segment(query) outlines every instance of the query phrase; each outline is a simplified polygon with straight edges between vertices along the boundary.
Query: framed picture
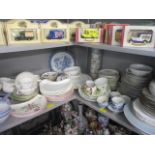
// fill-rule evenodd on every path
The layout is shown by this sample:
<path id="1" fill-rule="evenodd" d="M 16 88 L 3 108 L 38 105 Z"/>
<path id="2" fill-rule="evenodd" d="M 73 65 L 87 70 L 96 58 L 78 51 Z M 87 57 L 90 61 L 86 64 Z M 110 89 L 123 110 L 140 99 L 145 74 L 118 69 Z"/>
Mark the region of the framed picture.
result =
<path id="1" fill-rule="evenodd" d="M 122 44 L 121 42 L 122 47 L 129 47 L 127 46 L 134 47 L 152 47 L 153 49 L 155 42 L 155 27 L 153 26 L 124 26 L 123 29 L 123 33 Z"/>
<path id="2" fill-rule="evenodd" d="M 41 32 L 41 41 L 44 43 L 51 43 L 49 42 L 53 43 L 51 42 L 55 43 L 64 42 L 68 42 L 70 41 L 69 37 L 70 39 L 69 32 L 69 28 L 68 24 L 64 24 L 56 20 L 51 20 L 46 23 L 44 23 L 40 24 Z"/>
<path id="3" fill-rule="evenodd" d="M 76 29 L 79 28 L 89 28 L 90 26 L 89 24 L 85 24 L 85 23 L 80 21 L 76 21 L 69 24 L 70 37 L 70 41 L 73 42 L 77 39 L 75 37 L 76 35 Z"/>
<path id="4" fill-rule="evenodd" d="M 103 42 L 103 29 L 91 28 L 77 28 L 76 33 L 76 40 L 77 44 L 79 42 L 88 42 L 92 43 L 96 42 L 101 43 Z"/>
<path id="5" fill-rule="evenodd" d="M 36 43 L 40 43 L 40 34 L 39 25 L 36 23 L 31 23 L 30 21 L 26 20 L 11 20 L 7 22 L 6 23 L 6 28 L 7 38 L 8 44 L 27 44 Z"/>
<path id="6" fill-rule="evenodd" d="M 2 22 L 0 22 L 0 45 L 6 45 L 6 41 L 4 33 L 4 23 Z"/>

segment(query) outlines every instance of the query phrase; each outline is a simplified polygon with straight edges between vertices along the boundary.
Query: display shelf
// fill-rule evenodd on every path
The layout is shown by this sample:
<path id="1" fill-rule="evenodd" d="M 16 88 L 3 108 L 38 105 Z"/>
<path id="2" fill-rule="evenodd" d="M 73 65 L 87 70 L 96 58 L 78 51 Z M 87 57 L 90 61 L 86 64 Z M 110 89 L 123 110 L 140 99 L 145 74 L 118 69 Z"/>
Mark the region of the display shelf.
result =
<path id="1" fill-rule="evenodd" d="M 73 43 L 41 43 L 43 44 L 39 43 L 41 44 L 36 44 L 20 45 L 14 45 L 4 46 L 0 46 L 0 54 L 2 53 L 6 53 L 19 52 L 26 51 L 37 50 L 44 49 L 55 48 L 62 47 L 66 47 L 74 45 Z"/>
<path id="2" fill-rule="evenodd" d="M 42 49 L 46 49 L 62 47 L 67 47 L 76 45 L 77 46 L 92 48 L 111 51 L 122 53 L 132 54 L 137 55 L 147 56 L 151 57 L 155 57 L 155 48 L 138 48 L 140 47 L 135 48 L 127 47 L 113 46 L 101 43 L 80 43 L 76 44 L 72 43 L 46 43 L 42 44 L 38 44 L 18 45 L 0 46 L 0 54 L 3 53 L 21 52 L 26 51 L 38 50 Z"/>
<path id="3" fill-rule="evenodd" d="M 36 114 L 29 117 L 22 118 L 18 118 L 11 116 L 7 119 L 4 123 L 0 124 L 0 133 L 24 123 L 35 118 L 52 110 L 53 110 L 58 107 L 62 106 L 62 105 L 75 99 L 81 102 L 91 108 L 100 113 L 101 113 L 106 116 L 110 119 L 125 127 L 134 132 L 140 134 L 147 134 L 137 129 L 130 124 L 125 117 L 123 113 L 119 114 L 114 113 L 109 111 L 105 112 L 101 111 L 97 104 L 98 103 L 87 101 L 82 98 L 76 93 L 76 94 L 66 101 L 62 102 L 52 103 L 55 105 L 51 108 L 48 108 Z"/>
<path id="4" fill-rule="evenodd" d="M 111 51 L 122 53 L 124 53 L 138 55 L 153 57 L 155 57 L 155 48 L 144 48 L 136 47 L 138 48 L 127 47 L 113 46 L 101 43 L 81 43 L 77 44 L 74 44 L 78 46 L 79 46 L 92 48 Z"/>
<path id="5" fill-rule="evenodd" d="M 111 112 L 107 110 L 106 112 L 103 112 L 99 106 L 96 104 L 98 103 L 87 101 L 82 98 L 77 94 L 76 97 L 79 101 L 83 103 L 89 107 L 102 114 L 112 120 L 121 125 L 134 132 L 140 134 L 147 134 L 134 127 L 128 122 L 123 113 L 118 114 L 116 113 Z"/>
<path id="6" fill-rule="evenodd" d="M 61 102 L 56 102 L 52 104 L 55 105 L 51 108 L 48 108 L 44 110 L 43 110 L 40 112 L 36 113 L 36 114 L 29 117 L 21 118 L 19 118 L 11 116 L 7 119 L 4 123 L 0 124 L 0 133 L 1 133 L 7 130 L 17 126 L 24 123 L 37 117 L 42 115 L 43 114 L 44 114 L 51 111 L 51 110 L 55 110 L 54 109 L 59 107 L 64 104 L 70 101 L 75 99 L 76 96 L 75 95 L 73 96 L 69 99 L 67 101 Z"/>

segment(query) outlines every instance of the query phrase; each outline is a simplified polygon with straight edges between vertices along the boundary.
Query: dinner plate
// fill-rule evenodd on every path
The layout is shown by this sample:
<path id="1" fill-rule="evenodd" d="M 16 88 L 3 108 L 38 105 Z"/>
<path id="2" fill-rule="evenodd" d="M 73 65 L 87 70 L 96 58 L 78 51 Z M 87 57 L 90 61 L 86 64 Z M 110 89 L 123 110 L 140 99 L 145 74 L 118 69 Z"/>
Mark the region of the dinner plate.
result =
<path id="1" fill-rule="evenodd" d="M 50 63 L 51 69 L 57 72 L 62 73 L 66 68 L 74 66 L 75 62 L 73 58 L 69 53 L 64 51 L 65 52 L 58 52 L 52 56 L 51 60 L 50 58 Z"/>
<path id="2" fill-rule="evenodd" d="M 130 123 L 134 126 L 142 131 L 147 134 L 153 134 L 154 136 L 155 132 L 155 128 L 152 126 L 147 124 L 136 117 L 133 111 L 132 104 L 127 104 L 126 106 L 125 104 L 124 111 L 125 116 Z"/>
<path id="3" fill-rule="evenodd" d="M 152 115 L 147 112 L 144 108 L 140 101 L 138 100 L 140 99 L 136 99 L 133 103 L 133 109 L 135 114 L 139 119 L 147 124 L 148 124 L 155 127 L 155 115 L 154 114 Z"/>

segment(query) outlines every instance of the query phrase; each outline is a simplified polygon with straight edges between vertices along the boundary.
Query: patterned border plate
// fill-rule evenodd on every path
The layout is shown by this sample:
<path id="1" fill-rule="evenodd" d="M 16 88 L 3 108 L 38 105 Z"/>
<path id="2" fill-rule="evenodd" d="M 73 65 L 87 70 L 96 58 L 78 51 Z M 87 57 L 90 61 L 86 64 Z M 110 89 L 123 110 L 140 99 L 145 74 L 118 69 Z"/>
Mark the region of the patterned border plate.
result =
<path id="1" fill-rule="evenodd" d="M 64 69 L 70 67 L 74 66 L 75 62 L 72 56 L 73 55 L 71 55 L 67 52 L 57 52 L 59 53 L 55 53 L 51 58 L 50 61 L 50 65 L 52 69 L 53 70 L 57 72 L 62 73 Z"/>

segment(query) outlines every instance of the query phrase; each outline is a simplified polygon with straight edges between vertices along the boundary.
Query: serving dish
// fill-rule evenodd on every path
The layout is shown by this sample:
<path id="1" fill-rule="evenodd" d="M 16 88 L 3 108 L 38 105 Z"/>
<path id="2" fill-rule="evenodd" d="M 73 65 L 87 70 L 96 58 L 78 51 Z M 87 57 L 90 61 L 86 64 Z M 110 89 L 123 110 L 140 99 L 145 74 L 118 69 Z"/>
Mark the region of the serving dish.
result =
<path id="1" fill-rule="evenodd" d="M 55 71 L 56 72 L 62 73 L 63 72 L 65 68 L 72 67 L 73 67 L 75 63 L 73 58 L 72 55 L 71 55 L 67 52 L 65 51 L 61 51 L 63 52 L 58 52 L 53 55 L 50 60 L 50 63 L 51 69 Z"/>
<path id="2" fill-rule="evenodd" d="M 25 117 L 30 116 L 46 108 L 47 104 L 46 98 L 45 97 L 41 95 L 37 95 L 37 96 L 30 100 L 29 101 L 17 104 L 11 104 L 11 108 L 12 110 L 11 114 L 16 117 Z"/>
<path id="3" fill-rule="evenodd" d="M 45 79 L 46 80 L 42 80 L 39 85 L 40 87 L 40 91 L 43 95 L 48 96 L 56 95 L 60 95 L 64 94 L 73 88 L 73 87 L 72 83 L 70 79 L 65 79 L 61 81 L 52 81 Z"/>

